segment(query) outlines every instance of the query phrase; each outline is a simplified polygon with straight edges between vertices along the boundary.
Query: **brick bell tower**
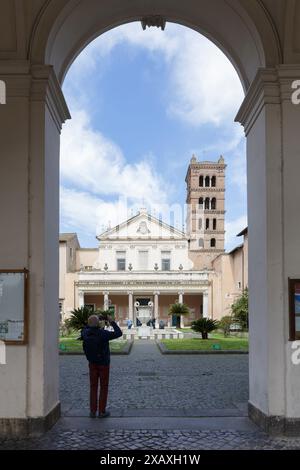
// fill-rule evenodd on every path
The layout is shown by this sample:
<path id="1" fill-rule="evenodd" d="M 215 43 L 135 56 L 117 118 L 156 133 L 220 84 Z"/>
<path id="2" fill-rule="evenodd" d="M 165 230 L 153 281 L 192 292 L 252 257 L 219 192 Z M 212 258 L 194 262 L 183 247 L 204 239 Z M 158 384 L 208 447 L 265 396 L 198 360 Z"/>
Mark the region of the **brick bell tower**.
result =
<path id="1" fill-rule="evenodd" d="M 225 232 L 225 172 L 226 166 L 222 155 L 217 162 L 205 161 L 198 161 L 194 154 L 190 161 L 185 181 L 187 184 L 187 218 L 186 225 L 189 238 L 189 256 L 194 264 L 193 270 L 210 269 L 212 266 L 212 262 L 219 254 L 224 252 Z"/>

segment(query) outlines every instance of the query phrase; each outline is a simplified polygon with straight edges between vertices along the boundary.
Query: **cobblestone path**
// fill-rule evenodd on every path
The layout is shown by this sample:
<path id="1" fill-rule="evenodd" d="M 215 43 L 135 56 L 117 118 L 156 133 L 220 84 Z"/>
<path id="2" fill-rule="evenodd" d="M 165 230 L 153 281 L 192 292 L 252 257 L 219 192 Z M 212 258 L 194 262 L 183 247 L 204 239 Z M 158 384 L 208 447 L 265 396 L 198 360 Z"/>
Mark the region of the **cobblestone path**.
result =
<path id="1" fill-rule="evenodd" d="M 147 341 L 135 342 L 130 356 L 112 356 L 111 365 L 111 374 L 108 406 L 115 415 L 138 411 L 148 410 L 151 416 L 151 409 L 155 415 L 167 410 L 200 415 L 209 414 L 210 410 L 238 409 L 245 408 L 248 398 L 248 355 L 222 355 L 217 356 L 209 355 L 184 355 L 165 356 L 160 353 L 155 343 Z M 89 389 L 87 363 L 84 356 L 61 356 L 61 391 L 60 395 L 63 413 L 70 416 L 88 409 Z"/>
<path id="2" fill-rule="evenodd" d="M 63 417 L 51 430 L 42 437 L 29 439 L 0 441 L 0 449 L 72 449 L 123 450 L 134 449 L 175 450 L 230 449 L 300 449 L 300 439 L 281 437 L 272 438 L 254 426 L 246 416 L 246 405 L 248 398 L 248 355 L 214 355 L 162 356 L 153 342 L 136 342 L 129 356 L 112 356 L 109 404 L 112 416 L 104 420 L 92 420 L 88 418 L 88 375 L 86 359 L 82 356 L 61 356 L 60 360 L 61 388 L 60 395 Z"/>

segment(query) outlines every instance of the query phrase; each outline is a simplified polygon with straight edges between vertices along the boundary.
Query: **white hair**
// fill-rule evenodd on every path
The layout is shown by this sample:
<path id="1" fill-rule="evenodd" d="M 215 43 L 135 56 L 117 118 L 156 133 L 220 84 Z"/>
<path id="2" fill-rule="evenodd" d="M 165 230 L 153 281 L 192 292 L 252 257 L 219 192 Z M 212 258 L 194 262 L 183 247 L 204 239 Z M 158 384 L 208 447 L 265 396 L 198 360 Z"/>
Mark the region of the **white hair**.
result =
<path id="1" fill-rule="evenodd" d="M 98 327 L 99 325 L 99 319 L 97 315 L 91 315 L 90 317 L 89 315 L 88 321 L 88 325 L 92 327 Z"/>

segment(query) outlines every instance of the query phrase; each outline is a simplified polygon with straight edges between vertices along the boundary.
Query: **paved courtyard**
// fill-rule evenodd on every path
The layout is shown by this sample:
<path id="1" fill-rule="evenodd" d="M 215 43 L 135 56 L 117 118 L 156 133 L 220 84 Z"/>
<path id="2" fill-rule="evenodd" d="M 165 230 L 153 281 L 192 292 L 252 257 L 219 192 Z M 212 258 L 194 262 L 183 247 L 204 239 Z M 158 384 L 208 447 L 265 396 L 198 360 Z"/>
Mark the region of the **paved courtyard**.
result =
<path id="1" fill-rule="evenodd" d="M 87 363 L 83 356 L 61 356 L 61 398 L 63 417 L 47 434 L 39 438 L 19 440 L 8 440 L 0 442 L 0 449 L 89 449 L 106 450 L 151 449 L 156 450 L 243 449 L 300 449 L 300 440 L 282 437 L 273 438 L 262 432 L 246 418 L 246 405 L 248 397 L 248 355 L 186 355 L 162 356 L 154 342 L 136 342 L 129 356 L 112 356 L 109 407 L 113 416 L 104 420 L 92 420 L 87 417 L 88 409 L 88 384 Z"/>
<path id="2" fill-rule="evenodd" d="M 188 414 L 199 416 L 214 414 L 221 409 L 223 414 L 227 409 L 229 414 L 241 414 L 241 410 L 245 410 L 248 398 L 248 355 L 222 355 L 218 356 L 208 355 L 162 355 L 154 342 L 142 341 L 135 342 L 130 356 L 112 356 L 109 402 L 108 404 L 113 416 L 132 415 L 136 416 L 145 415 L 151 416 L 162 415 L 171 416 L 175 413 L 180 416 L 184 416 Z M 70 416 L 77 416 L 88 412 L 89 389 L 87 363 L 84 356 L 61 356 L 61 399 L 63 414 Z"/>

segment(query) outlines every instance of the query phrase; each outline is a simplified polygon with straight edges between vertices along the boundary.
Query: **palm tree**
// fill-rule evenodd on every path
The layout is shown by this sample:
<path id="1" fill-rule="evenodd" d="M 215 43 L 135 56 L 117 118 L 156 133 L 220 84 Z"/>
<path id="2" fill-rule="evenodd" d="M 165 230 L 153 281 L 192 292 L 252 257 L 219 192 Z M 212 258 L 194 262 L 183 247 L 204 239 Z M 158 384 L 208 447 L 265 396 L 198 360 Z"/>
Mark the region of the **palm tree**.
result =
<path id="1" fill-rule="evenodd" d="M 169 311 L 169 315 L 177 314 L 178 315 L 189 315 L 190 311 L 189 307 L 186 304 L 182 303 L 175 303 L 171 305 L 170 306 Z"/>
<path id="2" fill-rule="evenodd" d="M 67 320 L 66 321 L 69 328 L 72 328 L 76 330 L 80 330 L 86 326 L 87 325 L 89 316 L 93 314 L 93 311 L 91 307 L 84 306 L 73 310 L 69 319 Z"/>
<path id="3" fill-rule="evenodd" d="M 215 320 L 210 319 L 205 317 L 204 317 L 192 322 L 191 328 L 195 331 L 201 333 L 202 337 L 202 339 L 208 339 L 208 334 L 218 328 L 218 322 Z"/>
<path id="4" fill-rule="evenodd" d="M 169 315 L 175 315 L 176 317 L 176 327 L 181 326 L 183 326 L 182 316 L 186 316 L 189 315 L 190 311 L 190 310 L 186 304 L 177 302 L 171 305 L 170 306 L 169 311 Z M 179 318 L 180 318 L 180 322 L 178 323 Z"/>

